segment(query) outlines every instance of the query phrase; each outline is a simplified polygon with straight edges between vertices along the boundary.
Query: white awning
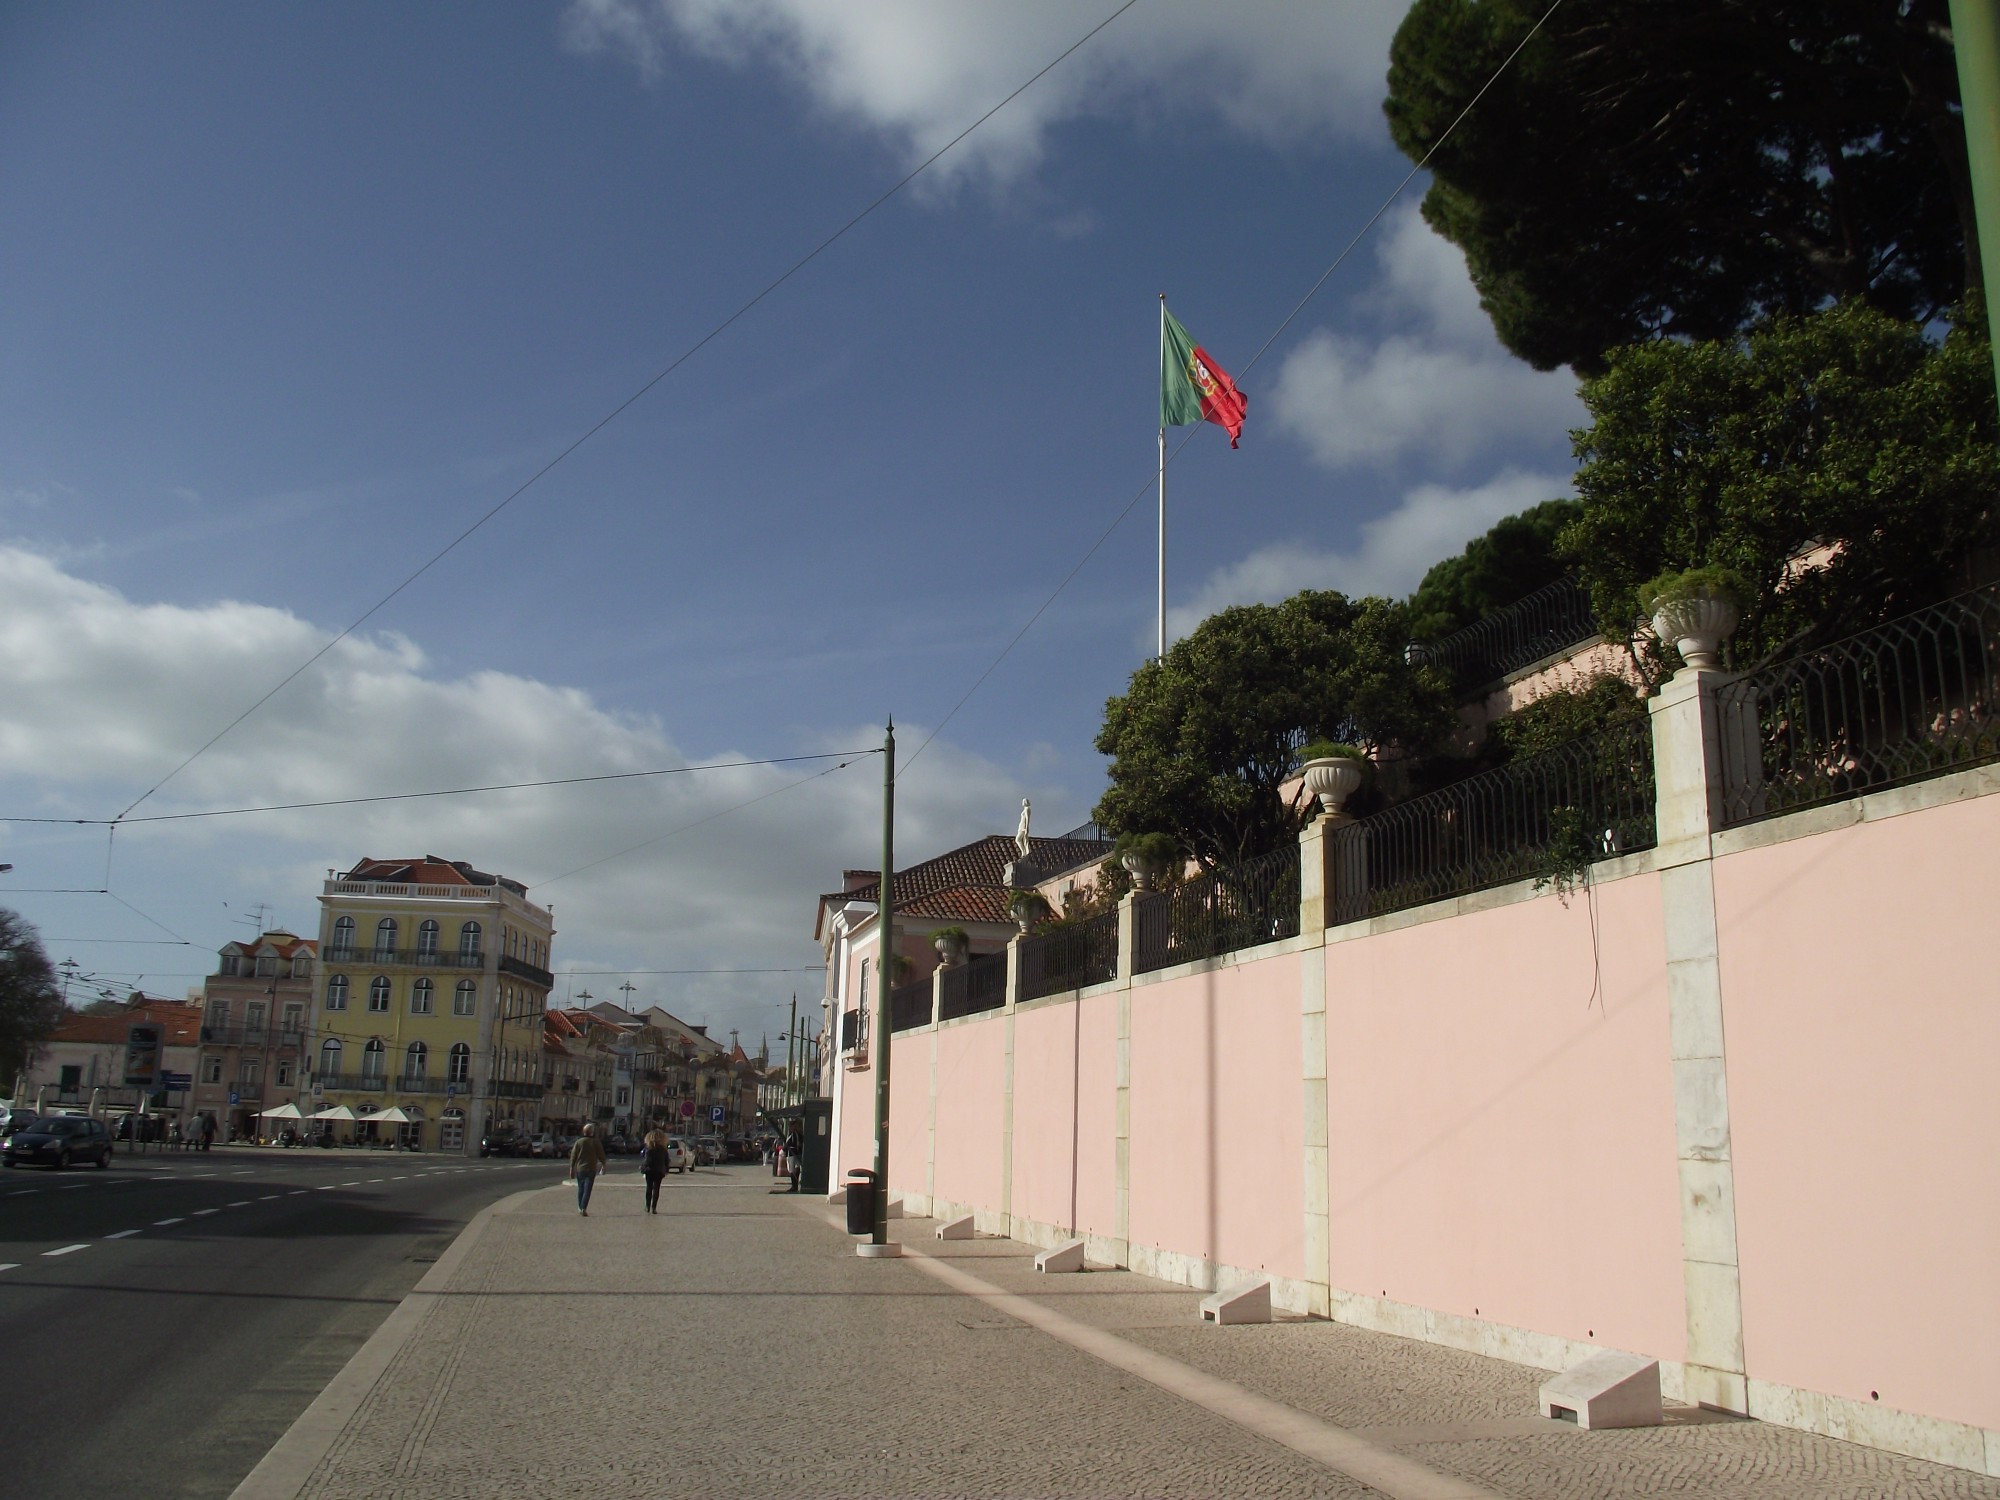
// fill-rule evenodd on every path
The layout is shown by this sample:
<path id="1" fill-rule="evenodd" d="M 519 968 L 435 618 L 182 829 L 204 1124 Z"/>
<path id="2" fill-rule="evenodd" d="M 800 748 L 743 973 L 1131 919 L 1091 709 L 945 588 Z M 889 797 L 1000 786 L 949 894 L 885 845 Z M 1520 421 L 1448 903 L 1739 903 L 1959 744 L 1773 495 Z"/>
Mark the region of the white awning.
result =
<path id="1" fill-rule="evenodd" d="M 343 1122 L 352 1122 L 356 1120 L 356 1116 L 350 1107 L 342 1105 L 321 1110 L 308 1118 L 316 1120 Z"/>
<path id="2" fill-rule="evenodd" d="M 411 1117 L 399 1107 L 392 1107 L 359 1118 L 361 1123 L 409 1123 Z"/>
<path id="3" fill-rule="evenodd" d="M 257 1118 L 297 1119 L 302 1117 L 296 1105 L 289 1102 L 260 1112 Z"/>

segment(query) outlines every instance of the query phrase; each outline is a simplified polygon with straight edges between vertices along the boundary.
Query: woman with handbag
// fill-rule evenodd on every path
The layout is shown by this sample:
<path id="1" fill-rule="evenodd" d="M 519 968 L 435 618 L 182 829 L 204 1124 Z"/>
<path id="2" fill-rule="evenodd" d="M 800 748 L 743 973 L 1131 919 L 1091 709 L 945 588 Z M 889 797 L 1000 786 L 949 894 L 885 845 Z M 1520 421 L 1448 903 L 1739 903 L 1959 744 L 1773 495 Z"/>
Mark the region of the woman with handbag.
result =
<path id="1" fill-rule="evenodd" d="M 669 1155 L 669 1137 L 657 1125 L 644 1136 L 641 1167 L 645 1183 L 645 1212 L 656 1214 L 661 1184 L 668 1169 Z"/>

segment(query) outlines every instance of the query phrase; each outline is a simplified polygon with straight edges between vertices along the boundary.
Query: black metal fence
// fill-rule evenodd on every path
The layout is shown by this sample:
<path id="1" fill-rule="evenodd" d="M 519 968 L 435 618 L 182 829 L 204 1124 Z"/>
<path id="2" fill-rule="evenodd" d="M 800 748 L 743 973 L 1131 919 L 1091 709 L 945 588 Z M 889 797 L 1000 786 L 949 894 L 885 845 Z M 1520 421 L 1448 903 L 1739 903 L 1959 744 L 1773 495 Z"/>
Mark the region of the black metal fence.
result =
<path id="1" fill-rule="evenodd" d="M 1572 580 L 1559 580 L 1437 642 L 1412 645 L 1412 660 L 1438 666 L 1462 690 L 1477 688 L 1592 637 L 1598 630 L 1588 594 Z"/>
<path id="2" fill-rule="evenodd" d="M 931 1010 L 933 985 L 930 977 L 895 987 L 889 996 L 890 1028 L 892 1032 L 905 1030 L 928 1025 L 931 1019 Z"/>
<path id="3" fill-rule="evenodd" d="M 1355 921 L 1651 847 L 1656 840 L 1654 774 L 1650 725 L 1643 720 L 1581 738 L 1395 806 L 1335 831 L 1329 844 L 1330 925 Z"/>
<path id="4" fill-rule="evenodd" d="M 1213 957 L 1298 935 L 1301 893 L 1299 852 L 1295 844 L 1239 865 L 1205 873 L 1170 890 L 1140 899 L 1135 914 L 1134 972 L 1149 972 L 1186 962 Z"/>
<path id="5" fill-rule="evenodd" d="M 940 1019 L 946 1020 L 1003 1007 L 1006 1001 L 1007 956 L 1002 952 L 972 959 L 967 963 L 943 971 L 939 1004 Z"/>
<path id="6" fill-rule="evenodd" d="M 1027 1001 L 1115 979 L 1117 972 L 1119 915 L 1115 909 L 1088 918 L 1046 925 L 1019 943 L 1019 1000 Z"/>
<path id="7" fill-rule="evenodd" d="M 2000 586 L 1989 585 L 1744 677 L 1720 690 L 1717 701 L 1724 786 L 1723 823 L 1731 826 L 2000 759 Z"/>

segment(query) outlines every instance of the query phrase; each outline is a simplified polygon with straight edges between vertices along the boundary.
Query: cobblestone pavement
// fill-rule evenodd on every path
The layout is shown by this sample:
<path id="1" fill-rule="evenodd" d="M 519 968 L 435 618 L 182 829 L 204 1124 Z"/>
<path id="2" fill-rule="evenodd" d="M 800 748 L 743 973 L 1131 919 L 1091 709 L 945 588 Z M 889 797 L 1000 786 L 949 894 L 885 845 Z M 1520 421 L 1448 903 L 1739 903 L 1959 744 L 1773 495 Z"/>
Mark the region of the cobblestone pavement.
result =
<path id="1" fill-rule="evenodd" d="M 642 1214 L 637 1177 L 619 1173 L 602 1182 L 586 1220 L 560 1187 L 521 1195 L 478 1225 L 240 1492 L 241 1500 L 540 1496 L 1055 1496 L 1596 1497 L 1605 1496 L 2000 1498 L 2000 1482 L 1787 1430 L 1687 1413 L 1662 1429 L 1588 1434 L 1535 1416 L 1541 1371 L 1319 1321 L 1221 1329 L 1199 1324 L 1196 1293 L 1119 1271 L 1049 1279 L 1034 1272 L 1030 1248 L 1000 1240 L 935 1243 L 925 1220 L 892 1224 L 898 1238 L 935 1261 L 859 1259 L 821 1202 L 769 1194 L 769 1179 L 748 1172 L 669 1180 L 658 1217 Z M 952 1273 L 969 1273 L 992 1289 L 968 1296 Z"/>

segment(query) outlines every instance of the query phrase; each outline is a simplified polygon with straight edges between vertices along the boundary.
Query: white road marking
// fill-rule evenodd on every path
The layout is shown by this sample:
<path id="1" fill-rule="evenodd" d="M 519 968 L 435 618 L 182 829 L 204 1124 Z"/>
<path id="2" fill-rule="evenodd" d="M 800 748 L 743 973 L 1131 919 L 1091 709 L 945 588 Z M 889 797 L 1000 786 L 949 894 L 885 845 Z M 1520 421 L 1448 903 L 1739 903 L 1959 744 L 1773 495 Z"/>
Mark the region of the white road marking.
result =
<path id="1" fill-rule="evenodd" d="M 246 1206 L 250 1204 L 251 1200 L 237 1200 L 224 1205 L 227 1207 L 232 1208 L 240 1206 Z"/>
<path id="2" fill-rule="evenodd" d="M 177 1224 L 185 1221 L 184 1217 L 169 1217 L 154 1222 L 154 1227 L 162 1227 Z"/>
<path id="3" fill-rule="evenodd" d="M 135 1228 L 104 1235 L 105 1240 L 115 1240 L 129 1237 L 143 1233 L 141 1229 Z"/>
<path id="4" fill-rule="evenodd" d="M 214 1208 L 205 1209 L 193 1211 L 190 1217 L 207 1216 L 220 1211 Z"/>
<path id="5" fill-rule="evenodd" d="M 304 1195 L 310 1190 L 304 1189 L 297 1189 L 299 1190 L 294 1190 L 287 1195 L 291 1196 L 297 1196 Z"/>
<path id="6" fill-rule="evenodd" d="M 19 1268 L 19 1263 L 0 1263 L 0 1272 L 4 1272 Z"/>
<path id="7" fill-rule="evenodd" d="M 266 1195 L 255 1201 L 272 1201 L 281 1195 L 276 1194 Z"/>
<path id="8" fill-rule="evenodd" d="M 39 1189 L 32 1188 L 28 1189 L 16 1190 L 9 1193 L 8 1196 L 21 1196 L 28 1195 L 41 1190 Z"/>
<path id="9" fill-rule="evenodd" d="M 81 1183 L 65 1184 L 58 1190 L 76 1190 L 88 1187 L 92 1184 L 87 1183 Z"/>
<path id="10" fill-rule="evenodd" d="M 86 1249 L 89 1245 L 82 1243 L 78 1243 L 41 1253 L 46 1257 L 58 1257 Z"/>
<path id="11" fill-rule="evenodd" d="M 252 1175 L 255 1169 L 240 1169 L 233 1171 L 231 1175 Z"/>
<path id="12" fill-rule="evenodd" d="M 361 1185 L 360 1181 L 356 1180 L 337 1184 L 341 1187 L 351 1187 Z"/>
<path id="13" fill-rule="evenodd" d="M 316 1191 L 329 1191 L 340 1185 L 335 1184 L 329 1184 L 318 1187 Z"/>
<path id="14" fill-rule="evenodd" d="M 385 1179 L 369 1179 L 365 1181 L 370 1185 L 379 1184 L 385 1181 Z"/>

